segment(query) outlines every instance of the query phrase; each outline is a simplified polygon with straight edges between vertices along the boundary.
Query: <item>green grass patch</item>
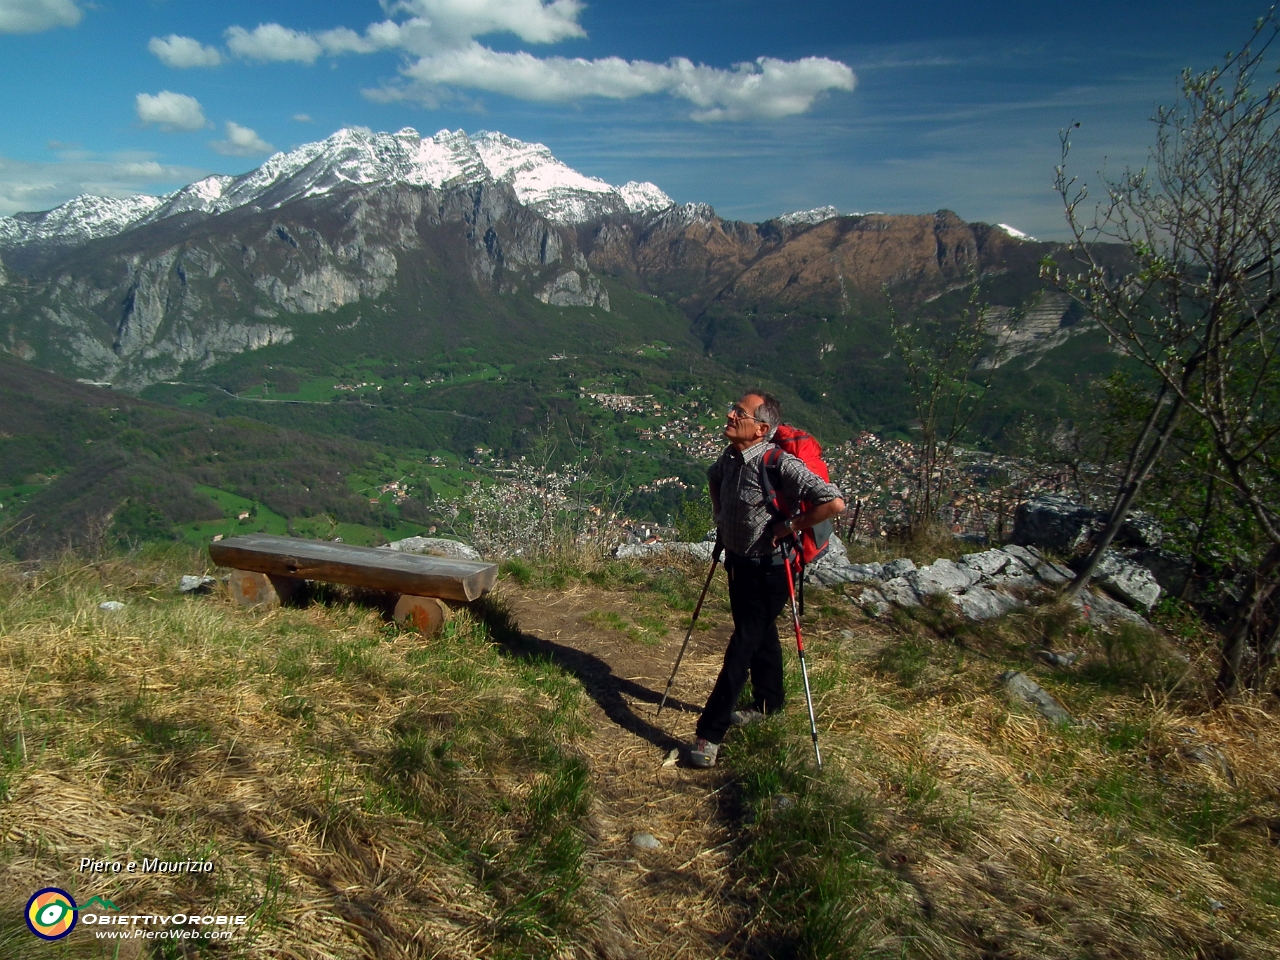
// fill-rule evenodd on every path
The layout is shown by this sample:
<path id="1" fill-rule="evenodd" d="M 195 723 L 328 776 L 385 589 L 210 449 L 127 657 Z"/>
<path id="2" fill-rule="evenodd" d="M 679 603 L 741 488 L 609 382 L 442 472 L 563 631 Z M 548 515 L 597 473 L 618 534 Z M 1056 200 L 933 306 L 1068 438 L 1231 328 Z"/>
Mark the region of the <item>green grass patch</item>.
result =
<path id="1" fill-rule="evenodd" d="M 743 827 L 742 847 L 734 867 L 745 876 L 760 878 L 751 887 L 754 917 L 748 942 L 739 945 L 744 955 L 839 960 L 872 956 L 922 956 L 911 938 L 916 925 L 914 904 L 898 877 L 880 864 L 877 852 L 877 820 L 873 802 L 833 773 L 814 775 L 807 739 L 781 723 L 771 722 L 746 727 L 741 738 L 731 742 L 723 757 L 734 774 Z"/>
<path id="2" fill-rule="evenodd" d="M 1105 819 L 1118 828 L 1168 837 L 1192 847 L 1220 842 L 1251 806 L 1251 800 L 1246 794 L 1224 792 L 1207 785 L 1181 783 L 1176 785 L 1162 783 L 1154 774 L 1117 764 L 1087 780 L 1081 785 L 1081 807 L 1090 814 Z"/>

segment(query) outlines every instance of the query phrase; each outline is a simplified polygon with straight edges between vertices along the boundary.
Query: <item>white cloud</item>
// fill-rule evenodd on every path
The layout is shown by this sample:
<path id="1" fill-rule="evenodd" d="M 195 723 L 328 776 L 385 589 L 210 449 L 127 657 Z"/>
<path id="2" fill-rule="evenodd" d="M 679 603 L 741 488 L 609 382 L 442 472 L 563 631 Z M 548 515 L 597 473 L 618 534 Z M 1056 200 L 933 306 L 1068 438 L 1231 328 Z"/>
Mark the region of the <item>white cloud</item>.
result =
<path id="1" fill-rule="evenodd" d="M 146 156 L 103 158 L 81 157 L 63 162 L 37 162 L 15 161 L 0 157 L 0 217 L 22 211 L 47 210 L 82 194 L 126 198 L 140 193 L 161 194 L 206 176 L 208 171 L 195 168 L 166 165 Z"/>
<path id="2" fill-rule="evenodd" d="M 680 56 L 663 63 L 609 57 L 595 60 L 560 57 L 540 58 L 526 52 L 498 52 L 474 38 L 495 33 L 510 33 L 529 43 L 551 43 L 587 36 L 578 20 L 585 3 L 577 0 L 381 0 L 389 16 L 406 18 L 370 24 L 362 35 L 344 26 L 314 34 L 295 31 L 276 23 L 261 24 L 251 32 L 235 25 L 227 31 L 228 45 L 234 54 L 248 60 L 313 62 L 322 55 L 365 54 L 394 47 L 419 57 L 401 69 L 408 82 L 364 91 L 369 98 L 380 101 L 411 100 L 435 107 L 451 98 L 451 89 L 480 90 L 532 101 L 571 101 L 593 97 L 619 100 L 661 93 L 688 101 L 696 108 L 690 116 L 698 121 L 773 119 L 805 113 L 824 92 L 855 89 L 856 76 L 846 64 L 818 56 L 792 61 L 763 57 L 725 69 L 698 64 Z"/>
<path id="3" fill-rule="evenodd" d="M 139 120 L 144 124 L 156 124 L 167 132 L 199 130 L 209 125 L 203 113 L 201 105 L 195 98 L 166 90 L 154 95 L 139 93 L 136 98 L 136 109 Z"/>
<path id="4" fill-rule="evenodd" d="M 588 35 L 577 20 L 585 5 L 581 0 L 555 0 L 547 4 L 540 0 L 400 0 L 389 5 L 389 13 L 404 13 L 420 22 L 428 22 L 437 37 L 446 43 L 457 45 L 478 36 L 496 33 L 512 33 L 529 43 L 552 43 L 567 39 L 584 38 Z"/>
<path id="5" fill-rule="evenodd" d="M 316 35 L 316 40 L 324 51 L 332 55 L 347 53 L 370 53 L 383 48 L 384 45 L 368 37 L 362 37 L 354 31 L 345 27 L 341 27 L 322 32 Z"/>
<path id="6" fill-rule="evenodd" d="M 174 68 L 211 67 L 218 66 L 222 61 L 222 56 L 216 48 L 203 45 L 194 39 L 171 34 L 164 38 L 152 37 L 147 48 L 166 65 Z"/>
<path id="7" fill-rule="evenodd" d="M 38 32 L 57 27 L 77 25 L 83 13 L 73 0 L 0 0 L 0 33 L 25 33 Z"/>
<path id="8" fill-rule="evenodd" d="M 312 117 L 308 114 L 304 113 L 299 113 L 294 115 L 293 115 L 291 119 L 300 123 L 310 123 L 314 122 Z"/>
<path id="9" fill-rule="evenodd" d="M 733 70 L 722 70 L 694 64 L 682 58 L 670 62 L 670 93 L 689 101 L 699 108 L 692 116 L 697 120 L 775 119 L 807 112 L 817 97 L 830 90 L 852 91 L 857 81 L 853 71 L 845 64 L 825 58 L 809 57 L 790 62 L 762 56 L 753 63 L 738 64 Z"/>
<path id="10" fill-rule="evenodd" d="M 698 120 L 774 119 L 807 111 L 819 95 L 830 90 L 852 90 L 857 80 L 849 66 L 824 58 L 805 58 L 795 62 L 764 58 L 726 70 L 696 64 L 678 57 L 665 64 L 609 58 L 594 60 L 559 58 L 538 58 L 524 52 L 500 53 L 473 42 L 465 48 L 420 59 L 402 71 L 414 84 L 372 92 L 376 99 L 433 99 L 438 86 L 467 87 L 534 101 L 566 101 L 589 97 L 621 99 L 662 92 L 688 101 L 698 108 L 691 116 Z"/>
<path id="11" fill-rule="evenodd" d="M 665 87 L 665 67 L 641 61 L 629 62 L 617 57 L 593 61 L 563 58 L 539 58 L 525 52 L 499 53 L 473 41 L 465 48 L 423 58 L 402 70 L 410 79 L 427 86 L 443 85 L 469 87 L 531 100 L 555 101 L 570 100 L 582 96 L 594 96 L 619 99 L 659 92 Z M 411 88 L 406 97 L 413 99 Z"/>
<path id="12" fill-rule="evenodd" d="M 260 62 L 293 61 L 311 64 L 321 55 L 322 48 L 319 42 L 308 34 L 290 29 L 276 23 L 260 24 L 251 32 L 234 25 L 226 31 L 228 46 L 232 53 L 243 59 Z"/>
<path id="13" fill-rule="evenodd" d="M 363 54 L 403 46 L 427 26 L 414 21 L 401 24 L 389 21 L 368 26 L 364 36 L 344 26 L 314 34 L 293 30 L 277 23 L 259 24 L 252 32 L 238 26 L 231 27 L 225 32 L 231 52 L 242 59 L 258 62 L 298 62 L 311 64 L 322 55 Z"/>
<path id="14" fill-rule="evenodd" d="M 225 123 L 225 139 L 211 142 L 209 146 L 220 154 L 228 156 L 250 156 L 273 152 L 274 148 L 260 137 L 255 131 L 231 121 Z"/>

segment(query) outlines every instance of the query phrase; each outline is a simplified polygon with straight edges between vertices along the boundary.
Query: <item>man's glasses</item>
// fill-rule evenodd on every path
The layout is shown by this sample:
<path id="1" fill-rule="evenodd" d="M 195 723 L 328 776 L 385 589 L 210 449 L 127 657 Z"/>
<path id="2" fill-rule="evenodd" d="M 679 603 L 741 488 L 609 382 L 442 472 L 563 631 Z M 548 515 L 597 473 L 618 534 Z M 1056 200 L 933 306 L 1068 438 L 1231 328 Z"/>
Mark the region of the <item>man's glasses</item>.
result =
<path id="1" fill-rule="evenodd" d="M 727 417 L 737 420 L 741 419 L 750 420 L 761 423 L 768 423 L 766 421 L 748 414 L 738 403 L 728 406 Z"/>

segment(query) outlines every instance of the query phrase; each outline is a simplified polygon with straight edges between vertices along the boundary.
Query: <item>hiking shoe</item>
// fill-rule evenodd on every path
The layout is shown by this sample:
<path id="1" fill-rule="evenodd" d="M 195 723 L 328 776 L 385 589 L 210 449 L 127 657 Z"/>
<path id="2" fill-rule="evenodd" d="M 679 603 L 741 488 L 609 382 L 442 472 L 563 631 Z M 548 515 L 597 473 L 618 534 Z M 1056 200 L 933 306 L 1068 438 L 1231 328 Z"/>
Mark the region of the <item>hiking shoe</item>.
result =
<path id="1" fill-rule="evenodd" d="M 711 743 L 705 739 L 697 738 L 690 753 L 690 762 L 694 767 L 703 768 L 710 768 L 715 766 L 720 744 Z"/>
<path id="2" fill-rule="evenodd" d="M 750 709 L 735 711 L 731 714 L 730 721 L 735 726 L 744 726 L 756 723 L 764 719 L 766 714 L 751 707 Z"/>

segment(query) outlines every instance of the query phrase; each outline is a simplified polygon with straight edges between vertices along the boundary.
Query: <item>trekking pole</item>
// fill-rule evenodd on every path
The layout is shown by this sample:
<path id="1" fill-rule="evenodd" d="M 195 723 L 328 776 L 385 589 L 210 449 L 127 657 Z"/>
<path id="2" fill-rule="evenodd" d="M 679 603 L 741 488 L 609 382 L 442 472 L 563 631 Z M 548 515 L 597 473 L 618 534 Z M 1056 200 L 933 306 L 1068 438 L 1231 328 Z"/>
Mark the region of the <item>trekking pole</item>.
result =
<path id="1" fill-rule="evenodd" d="M 686 650 L 711 582 L 723 548 L 717 537 L 713 550 L 712 562 L 698 602 L 693 613 L 690 625 L 674 666 L 655 717 L 660 716 Z"/>
<path id="2" fill-rule="evenodd" d="M 818 770 L 822 769 L 822 760 L 819 748 L 817 728 L 802 637 L 800 620 L 796 602 L 796 596 L 791 565 L 791 552 L 788 548 L 784 552 L 785 564 L 798 652 L 801 667 L 811 734 Z"/>

